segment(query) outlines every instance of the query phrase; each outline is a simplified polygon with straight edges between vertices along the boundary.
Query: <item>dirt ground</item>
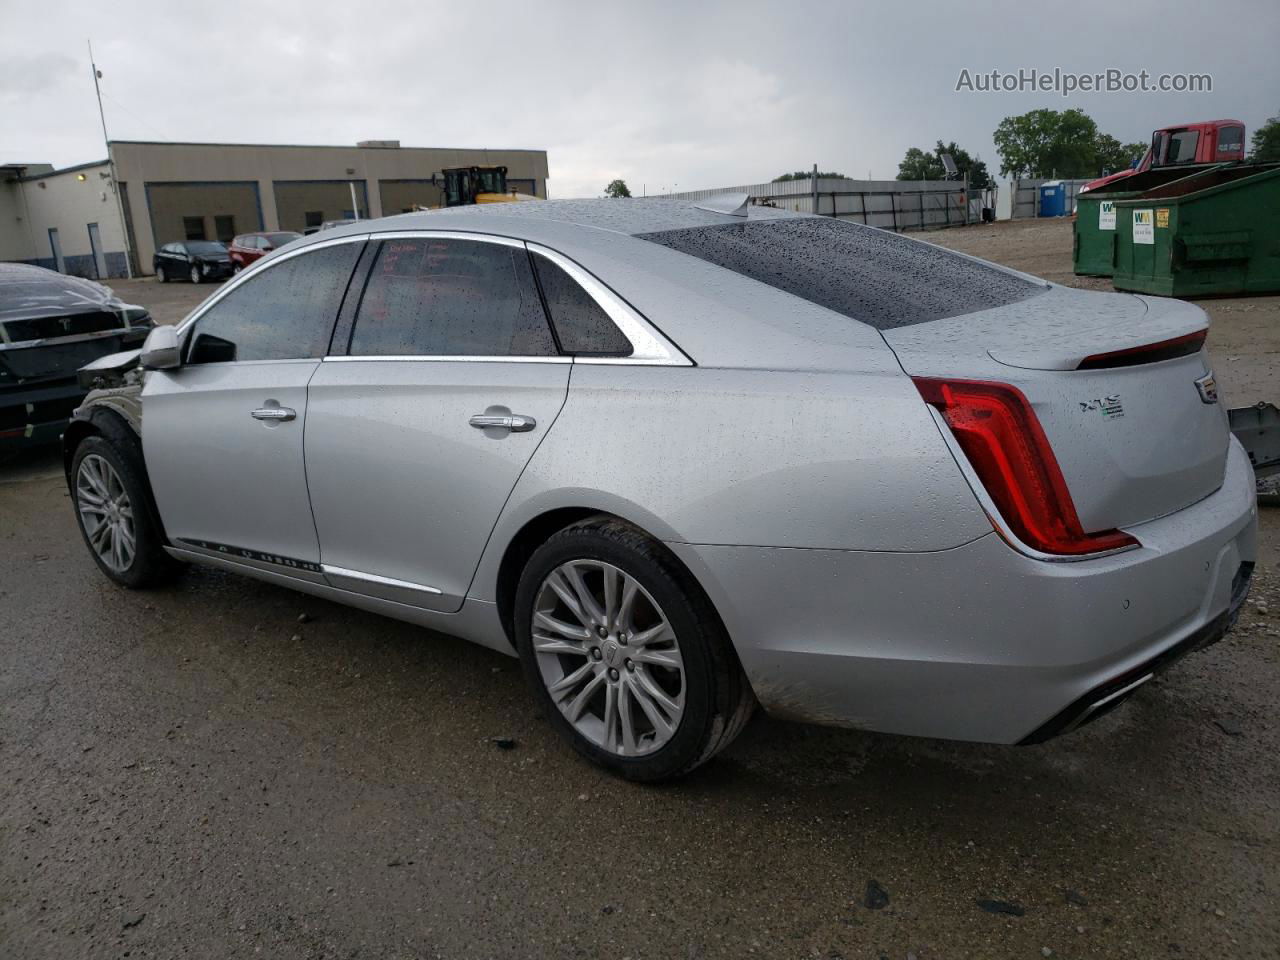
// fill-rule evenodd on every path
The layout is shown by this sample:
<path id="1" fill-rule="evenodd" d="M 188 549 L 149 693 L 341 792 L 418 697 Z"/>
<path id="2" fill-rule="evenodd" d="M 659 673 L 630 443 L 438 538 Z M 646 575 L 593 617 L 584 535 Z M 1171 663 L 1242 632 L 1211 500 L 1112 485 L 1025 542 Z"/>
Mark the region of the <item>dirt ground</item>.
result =
<path id="1" fill-rule="evenodd" d="M 591 769 L 558 741 L 526 692 L 515 661 L 461 641 L 217 571 L 193 569 L 171 588 L 138 594 L 116 589 L 96 571 L 79 538 L 56 457 L 46 452 L 0 468 L 0 958 L 66 958 L 701 958 L 1165 958 L 1280 958 L 1280 510 L 1262 510 L 1255 590 L 1236 630 L 1215 647 L 1182 660 L 1113 713 L 1077 733 L 1034 747 L 995 747 L 788 725 L 759 715 L 727 753 L 679 785 L 641 789 Z M 1276 393 L 1278 297 L 1212 302 L 1214 358 L 1235 404 Z M 929 239 L 1065 281 L 1070 228 L 1054 221 L 955 230 Z M 140 281 L 115 286 L 165 321 L 176 320 L 209 289 Z"/>

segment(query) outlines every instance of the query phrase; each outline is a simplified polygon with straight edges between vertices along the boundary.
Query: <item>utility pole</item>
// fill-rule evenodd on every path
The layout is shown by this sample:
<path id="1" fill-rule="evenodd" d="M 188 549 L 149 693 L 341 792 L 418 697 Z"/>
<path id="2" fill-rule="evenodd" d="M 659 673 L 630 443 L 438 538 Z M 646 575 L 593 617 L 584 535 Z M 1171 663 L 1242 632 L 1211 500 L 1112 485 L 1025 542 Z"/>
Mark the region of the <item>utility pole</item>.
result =
<path id="1" fill-rule="evenodd" d="M 101 75 L 94 61 L 91 40 L 88 40 L 88 47 L 105 147 L 108 154 L 108 162 L 111 188 L 115 196 L 126 257 L 126 274 L 129 279 L 134 279 L 133 256 L 121 193 L 119 188 L 106 125 L 99 82 Z"/>
<path id="2" fill-rule="evenodd" d="M 818 165 L 814 163 L 811 182 L 812 206 L 812 211 L 815 216 L 819 214 L 818 187 L 817 183 L 818 173 Z"/>

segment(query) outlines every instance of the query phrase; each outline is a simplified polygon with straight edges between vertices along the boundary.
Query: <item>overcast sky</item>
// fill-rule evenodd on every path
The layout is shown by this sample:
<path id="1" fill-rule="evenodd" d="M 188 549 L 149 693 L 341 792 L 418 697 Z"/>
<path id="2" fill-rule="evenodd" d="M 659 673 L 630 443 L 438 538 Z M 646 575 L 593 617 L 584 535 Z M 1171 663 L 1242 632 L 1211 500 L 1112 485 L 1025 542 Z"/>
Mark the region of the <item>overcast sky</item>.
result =
<path id="1" fill-rule="evenodd" d="M 1225 117 L 1243 119 L 1250 132 L 1280 108 L 1280 3 L 1122 0 L 1049 5 L 1018 3 L 691 2 L 675 3 L 479 2 L 335 3 L 328 0 L 141 4 L 0 1 L 0 162 L 80 163 L 105 156 L 85 44 L 91 38 L 101 71 L 109 132 L 116 139 L 353 145 L 359 139 L 395 139 L 412 146 L 543 148 L 549 152 L 552 197 L 597 196 L 609 180 L 622 176 L 636 194 L 756 182 L 814 163 L 858 177 L 892 178 L 905 149 L 951 139 L 999 168 L 991 136 L 1002 117 L 1040 107 L 1080 107 L 1121 141 L 1146 140 L 1153 128 L 1171 123 Z M 1211 94 L 955 93 L 960 70 L 1016 72 L 1020 67 L 1085 73 L 1109 69 L 1211 73 Z"/>

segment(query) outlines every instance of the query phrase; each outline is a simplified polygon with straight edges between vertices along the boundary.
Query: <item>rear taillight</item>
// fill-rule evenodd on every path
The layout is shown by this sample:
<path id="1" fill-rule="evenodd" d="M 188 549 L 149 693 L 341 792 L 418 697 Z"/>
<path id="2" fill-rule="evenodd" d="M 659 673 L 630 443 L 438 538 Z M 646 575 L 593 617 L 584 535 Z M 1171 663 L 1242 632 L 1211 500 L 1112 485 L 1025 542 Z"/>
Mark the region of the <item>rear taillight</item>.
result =
<path id="1" fill-rule="evenodd" d="M 1083 359 L 1076 369 L 1083 370 L 1107 369 L 1151 363 L 1192 355 L 1199 352 L 1203 347 L 1209 332 L 1205 329 L 1185 336 L 1158 342 L 1090 356 Z"/>
<path id="2" fill-rule="evenodd" d="M 1025 396 L 1016 387 L 995 382 L 912 378 L 925 401 L 939 410 L 1009 530 L 1023 543 L 1037 551 L 1058 556 L 1081 556 L 1140 545 L 1136 539 L 1116 529 L 1087 534 L 1083 529 L 1060 468 L 1042 428 Z"/>

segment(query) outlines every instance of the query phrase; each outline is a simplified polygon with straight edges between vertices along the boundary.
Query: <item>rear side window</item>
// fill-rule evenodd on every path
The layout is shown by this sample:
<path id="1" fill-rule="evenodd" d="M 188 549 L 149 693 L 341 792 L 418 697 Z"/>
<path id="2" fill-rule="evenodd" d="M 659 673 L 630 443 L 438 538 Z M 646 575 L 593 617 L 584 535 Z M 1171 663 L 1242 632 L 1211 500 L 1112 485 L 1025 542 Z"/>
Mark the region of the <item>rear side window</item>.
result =
<path id="1" fill-rule="evenodd" d="M 324 356 L 347 283 L 362 245 L 356 241 L 327 247 L 287 259 L 241 283 L 197 320 L 187 363 L 197 363 L 314 358 Z"/>
<path id="2" fill-rule="evenodd" d="M 629 356 L 633 351 L 632 344 L 616 326 L 603 309 L 570 275 L 548 258 L 534 253 L 534 261 L 544 297 L 562 350 L 566 353 L 580 355 Z"/>
<path id="3" fill-rule="evenodd" d="M 883 331 L 1002 306 L 1042 293 L 1045 287 L 927 243 L 921 243 L 887 231 L 825 217 L 801 217 L 664 231 L 639 236 L 777 288 Z"/>
<path id="4" fill-rule="evenodd" d="M 471 240 L 416 238 L 383 242 L 369 276 L 355 322 L 349 353 L 354 356 L 544 356 L 557 354 L 539 295 L 525 248 Z"/>
<path id="5" fill-rule="evenodd" d="M 1234 154 L 1238 153 L 1243 155 L 1243 128 L 1238 126 L 1227 126 L 1221 128 L 1218 133 L 1217 150 L 1222 153 Z"/>

